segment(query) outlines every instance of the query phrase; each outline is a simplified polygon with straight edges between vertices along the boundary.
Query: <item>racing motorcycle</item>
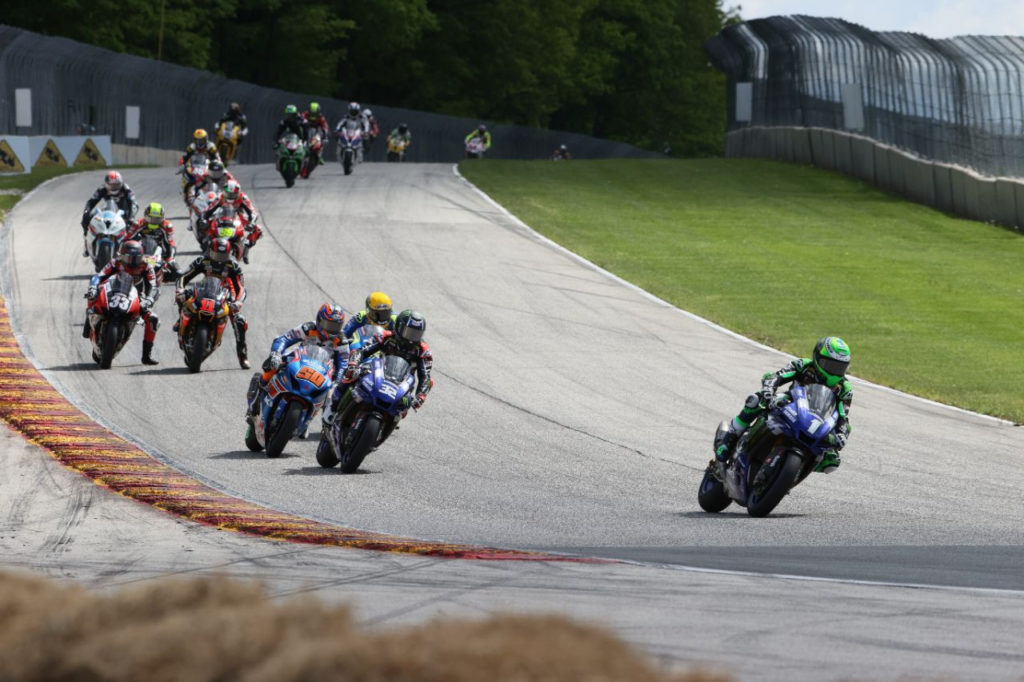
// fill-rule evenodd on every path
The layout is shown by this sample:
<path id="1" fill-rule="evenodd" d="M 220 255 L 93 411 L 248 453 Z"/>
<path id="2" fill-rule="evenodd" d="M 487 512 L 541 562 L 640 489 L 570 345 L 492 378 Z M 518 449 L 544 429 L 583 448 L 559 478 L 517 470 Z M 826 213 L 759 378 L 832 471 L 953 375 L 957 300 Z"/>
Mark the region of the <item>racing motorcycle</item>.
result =
<path id="1" fill-rule="evenodd" d="M 233 256 L 238 260 L 244 260 L 248 264 L 248 246 L 246 238 L 245 224 L 233 206 L 228 205 L 222 207 L 212 219 L 204 236 L 204 240 L 201 244 L 204 251 L 208 248 L 214 239 L 221 238 L 227 239 L 231 243 Z"/>
<path id="2" fill-rule="evenodd" d="M 96 292 L 96 297 L 89 310 L 90 332 L 90 340 L 93 346 L 92 356 L 102 369 L 109 369 L 114 358 L 127 342 L 144 311 L 140 297 L 132 276 L 126 273 L 120 273 L 107 278 Z"/>
<path id="3" fill-rule="evenodd" d="M 397 137 L 389 137 L 387 141 L 388 145 L 387 158 L 387 162 L 399 162 L 404 161 L 404 155 L 409 142 L 403 138 Z"/>
<path id="4" fill-rule="evenodd" d="M 705 472 L 698 493 L 698 503 L 707 512 L 721 512 L 734 501 L 747 509 L 748 514 L 755 517 L 766 517 L 790 490 L 806 478 L 821 462 L 826 451 L 833 447 L 832 437 L 839 415 L 835 395 L 829 388 L 820 384 L 807 385 L 793 384 L 788 395 L 780 395 L 766 413 L 755 421 L 740 438 L 726 467 L 724 480 L 720 479 L 716 460 L 712 459 Z M 717 443 L 730 423 L 723 420 L 716 435 Z"/>
<path id="5" fill-rule="evenodd" d="M 377 325 L 367 323 L 355 330 L 349 341 L 350 351 L 360 350 L 364 347 L 374 342 L 375 338 L 383 334 L 384 328 Z"/>
<path id="6" fill-rule="evenodd" d="M 289 133 L 280 140 L 277 147 L 277 169 L 286 183 L 286 187 L 291 188 L 299 174 L 308 151 L 306 146 L 295 133 Z"/>
<path id="7" fill-rule="evenodd" d="M 323 143 L 323 139 L 320 130 L 310 132 L 309 148 L 309 152 L 306 156 L 300 174 L 301 178 L 308 178 L 316 167 L 322 163 L 320 155 L 322 151 Z"/>
<path id="8" fill-rule="evenodd" d="M 345 424 L 339 417 L 333 424 L 322 431 L 317 451 L 317 461 L 323 468 L 330 468 L 341 462 L 341 472 L 354 473 L 369 453 L 381 445 L 390 435 L 408 411 L 408 403 L 415 385 L 415 378 L 409 362 L 399 356 L 391 355 L 386 356 L 374 355 L 364 361 L 360 368 L 361 376 L 352 386 L 353 399 L 356 404 Z"/>
<path id="9" fill-rule="evenodd" d="M 92 237 L 89 248 L 94 267 L 96 273 L 112 259 L 123 241 L 126 233 L 126 224 L 122 212 L 113 199 L 108 198 L 103 205 L 94 208 L 89 224 L 89 231 Z"/>
<path id="10" fill-rule="evenodd" d="M 208 207 L 212 205 L 218 201 L 220 194 L 220 188 L 213 182 L 213 189 L 198 193 L 192 200 L 190 204 L 190 221 L 188 227 L 189 231 L 193 231 L 202 250 L 206 251 L 207 241 L 206 233 L 209 228 L 209 224 L 204 220 L 203 216 Z"/>
<path id="11" fill-rule="evenodd" d="M 486 150 L 486 144 L 483 138 L 476 136 L 468 141 L 465 146 L 465 154 L 467 159 L 475 159 L 482 158 Z"/>
<path id="12" fill-rule="evenodd" d="M 167 265 L 163 257 L 163 249 L 161 245 L 161 241 L 151 235 L 143 235 L 137 238 L 142 248 L 144 260 L 153 268 L 158 286 L 153 288 L 153 297 L 154 301 L 158 298 L 160 290 L 158 285 L 166 280 L 169 274 Z"/>
<path id="13" fill-rule="evenodd" d="M 363 131 L 362 126 L 358 121 L 346 120 L 342 128 L 337 134 L 338 141 L 337 148 L 338 158 L 343 168 L 345 176 L 351 174 L 358 159 L 362 146 Z"/>
<path id="14" fill-rule="evenodd" d="M 248 424 L 244 442 L 253 453 L 265 449 L 268 457 L 278 457 L 290 439 L 298 433 L 304 434 L 330 394 L 333 384 L 330 378 L 333 373 L 333 352 L 312 342 L 305 342 L 289 355 L 264 390 L 259 390 L 259 373 L 253 376 L 247 397 L 249 401 Z"/>
<path id="15" fill-rule="evenodd" d="M 233 161 L 236 155 L 241 136 L 240 128 L 230 119 L 219 124 L 217 131 L 217 140 L 216 145 L 219 155 L 226 166 Z"/>
<path id="16" fill-rule="evenodd" d="M 180 165 L 177 172 L 182 175 L 182 191 L 186 205 L 189 203 L 189 197 L 188 186 L 194 184 L 197 177 L 206 173 L 209 165 L 209 158 L 204 153 L 193 153 L 184 164 Z"/>
<path id="17" fill-rule="evenodd" d="M 184 301 L 181 306 L 178 333 L 179 348 L 183 351 L 186 365 L 193 373 L 200 372 L 202 363 L 220 346 L 229 318 L 231 298 L 228 290 L 223 287 L 216 277 L 208 277 L 186 287 Z"/>

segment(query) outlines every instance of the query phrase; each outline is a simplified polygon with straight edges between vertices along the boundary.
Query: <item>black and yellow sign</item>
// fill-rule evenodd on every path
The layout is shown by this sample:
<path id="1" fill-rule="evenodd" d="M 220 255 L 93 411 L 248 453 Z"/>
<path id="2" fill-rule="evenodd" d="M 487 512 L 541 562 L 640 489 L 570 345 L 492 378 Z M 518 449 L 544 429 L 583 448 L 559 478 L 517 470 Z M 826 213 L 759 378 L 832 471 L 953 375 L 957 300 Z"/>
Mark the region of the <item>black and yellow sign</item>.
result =
<path id="1" fill-rule="evenodd" d="M 0 140 L 0 173 L 24 173 L 25 169 L 22 163 L 6 140 Z"/>
<path id="2" fill-rule="evenodd" d="M 73 165 L 77 167 L 82 166 L 106 166 L 107 163 L 91 138 L 87 138 L 74 161 Z"/>
<path id="3" fill-rule="evenodd" d="M 52 139 L 48 139 L 34 166 L 61 166 L 65 167 L 68 165 L 64 157 L 61 153 Z"/>

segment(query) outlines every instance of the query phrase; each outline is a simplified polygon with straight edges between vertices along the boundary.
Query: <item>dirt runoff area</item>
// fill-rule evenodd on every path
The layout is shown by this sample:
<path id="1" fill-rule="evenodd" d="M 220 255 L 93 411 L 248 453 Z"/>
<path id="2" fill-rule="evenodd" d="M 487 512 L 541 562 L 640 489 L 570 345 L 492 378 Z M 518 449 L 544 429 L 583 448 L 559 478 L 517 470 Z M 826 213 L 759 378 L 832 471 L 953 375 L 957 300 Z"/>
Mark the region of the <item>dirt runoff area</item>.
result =
<path id="1" fill-rule="evenodd" d="M 497 616 L 482 620 L 438 620 L 412 627 L 375 632 L 357 627 L 347 607 L 324 604 L 307 595 L 272 601 L 259 584 L 223 578 L 166 579 L 105 595 L 38 576 L 8 572 L 0 575 L 0 679 L 12 682 L 43 680 L 132 681 L 136 680 L 281 682 L 322 680 L 476 682 L 483 680 L 545 681 L 688 682 L 722 682 L 728 678 L 699 672 L 679 674 L 662 670 L 611 633 L 557 616 Z"/>

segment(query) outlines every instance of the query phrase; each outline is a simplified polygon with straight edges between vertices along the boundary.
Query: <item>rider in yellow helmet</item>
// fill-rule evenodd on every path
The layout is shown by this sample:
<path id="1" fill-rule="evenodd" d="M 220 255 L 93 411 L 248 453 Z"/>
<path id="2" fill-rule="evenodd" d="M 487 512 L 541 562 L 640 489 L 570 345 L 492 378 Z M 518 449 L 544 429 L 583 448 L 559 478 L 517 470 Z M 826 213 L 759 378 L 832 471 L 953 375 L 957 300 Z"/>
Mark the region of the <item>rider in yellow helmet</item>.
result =
<path id="1" fill-rule="evenodd" d="M 376 291 L 368 295 L 365 302 L 365 309 L 350 317 L 343 330 L 344 336 L 349 337 L 359 328 L 368 324 L 378 325 L 389 331 L 393 331 L 396 316 L 392 312 L 392 302 L 389 296 L 383 292 Z"/>

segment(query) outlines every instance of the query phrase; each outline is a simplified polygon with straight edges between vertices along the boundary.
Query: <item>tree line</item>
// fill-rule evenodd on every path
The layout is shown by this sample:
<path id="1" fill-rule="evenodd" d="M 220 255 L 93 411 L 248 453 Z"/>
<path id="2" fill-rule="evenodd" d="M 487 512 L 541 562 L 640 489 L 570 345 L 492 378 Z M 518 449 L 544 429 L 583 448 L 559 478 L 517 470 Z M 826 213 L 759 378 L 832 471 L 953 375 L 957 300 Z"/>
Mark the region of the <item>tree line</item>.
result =
<path id="1" fill-rule="evenodd" d="M 725 119 L 725 77 L 711 66 L 701 45 L 728 23 L 739 21 L 736 11 L 723 9 L 721 0 L 207 0 L 201 4 L 185 0 L 49 0 L 45 3 L 18 3 L 6 9 L 1 22 L 49 35 L 58 35 L 118 51 L 202 69 L 265 86 L 364 102 L 587 134 L 689 157 L 722 153 Z"/>

